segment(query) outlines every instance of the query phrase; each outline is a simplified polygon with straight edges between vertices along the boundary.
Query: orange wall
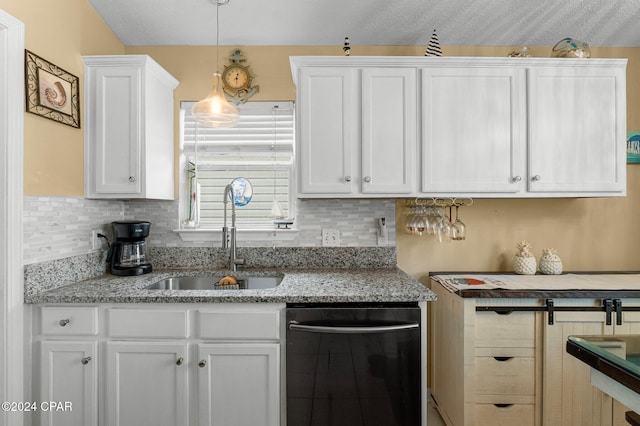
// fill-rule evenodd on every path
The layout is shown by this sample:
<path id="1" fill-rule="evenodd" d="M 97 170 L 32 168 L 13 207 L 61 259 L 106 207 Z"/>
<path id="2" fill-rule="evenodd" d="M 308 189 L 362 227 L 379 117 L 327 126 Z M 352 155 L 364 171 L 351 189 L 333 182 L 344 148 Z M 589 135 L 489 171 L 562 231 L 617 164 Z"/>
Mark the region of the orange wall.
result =
<path id="1" fill-rule="evenodd" d="M 31 0 L 0 0 L 0 8 L 25 23 L 25 46 L 27 50 L 60 67 L 79 78 L 81 129 L 70 127 L 30 113 L 25 113 L 24 164 L 24 191 L 26 195 L 82 196 L 84 192 L 83 181 L 84 169 L 83 98 L 84 92 L 82 55 L 101 54 L 124 54 L 124 47 L 101 19 L 87 0 L 57 0 L 53 1 Z"/>

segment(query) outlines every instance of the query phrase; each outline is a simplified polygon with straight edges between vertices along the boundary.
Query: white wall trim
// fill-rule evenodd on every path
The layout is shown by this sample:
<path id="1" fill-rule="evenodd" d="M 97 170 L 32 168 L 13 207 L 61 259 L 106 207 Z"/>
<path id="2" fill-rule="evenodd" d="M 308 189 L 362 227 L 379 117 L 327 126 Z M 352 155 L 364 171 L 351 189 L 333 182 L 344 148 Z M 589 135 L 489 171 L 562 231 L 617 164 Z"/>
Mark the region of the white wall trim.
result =
<path id="1" fill-rule="evenodd" d="M 22 210 L 23 196 L 23 150 L 24 128 L 24 24 L 0 9 L 0 322 L 0 401 L 24 401 L 24 345 L 23 246 Z M 21 413 L 0 411 L 0 424 L 11 426 L 23 425 L 24 420 Z"/>

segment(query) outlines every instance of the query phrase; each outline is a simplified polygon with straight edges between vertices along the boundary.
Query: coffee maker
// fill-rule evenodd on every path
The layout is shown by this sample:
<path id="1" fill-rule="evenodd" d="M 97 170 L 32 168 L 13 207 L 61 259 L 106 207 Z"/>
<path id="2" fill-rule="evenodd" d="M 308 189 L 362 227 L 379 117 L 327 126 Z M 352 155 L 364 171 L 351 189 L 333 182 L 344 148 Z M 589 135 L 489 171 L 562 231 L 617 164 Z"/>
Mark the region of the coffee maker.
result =
<path id="1" fill-rule="evenodd" d="M 144 221 L 118 221 L 112 223 L 113 234 L 115 241 L 111 246 L 107 257 L 107 261 L 110 265 L 110 270 L 111 274 L 121 276 L 131 276 L 140 275 L 152 272 L 152 266 L 148 259 L 146 248 L 145 238 L 149 235 L 150 222 Z"/>

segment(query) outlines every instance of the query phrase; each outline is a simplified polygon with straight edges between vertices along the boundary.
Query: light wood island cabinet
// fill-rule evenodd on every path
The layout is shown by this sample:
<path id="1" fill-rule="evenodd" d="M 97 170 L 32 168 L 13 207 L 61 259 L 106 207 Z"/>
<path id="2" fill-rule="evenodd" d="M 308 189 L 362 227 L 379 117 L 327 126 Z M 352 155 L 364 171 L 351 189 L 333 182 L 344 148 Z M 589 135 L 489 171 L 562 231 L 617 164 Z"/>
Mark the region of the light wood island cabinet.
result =
<path id="1" fill-rule="evenodd" d="M 524 426 L 625 426 L 624 414 L 628 409 L 591 385 L 589 367 L 566 352 L 565 347 L 568 335 L 640 334 L 640 312 L 622 312 L 620 325 L 615 310 L 608 314 L 603 307 L 605 300 L 598 297 L 586 297 L 552 298 L 554 306 L 550 321 L 546 298 L 474 297 L 463 297 L 448 290 L 432 279 L 431 289 L 437 294 L 437 302 L 430 305 L 433 330 L 430 344 L 432 365 L 431 382 L 432 397 L 447 426 L 519 425 Z M 631 310 L 640 306 L 640 299 L 624 298 L 622 303 Z M 582 311 L 584 307 L 593 311 Z"/>

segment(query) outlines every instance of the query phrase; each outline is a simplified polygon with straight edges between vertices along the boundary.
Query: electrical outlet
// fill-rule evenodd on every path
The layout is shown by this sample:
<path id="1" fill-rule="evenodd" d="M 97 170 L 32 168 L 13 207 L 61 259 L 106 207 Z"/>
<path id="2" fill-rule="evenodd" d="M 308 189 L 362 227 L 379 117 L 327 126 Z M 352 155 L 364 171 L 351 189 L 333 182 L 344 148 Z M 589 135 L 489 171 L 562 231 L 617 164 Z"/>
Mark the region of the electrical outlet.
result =
<path id="1" fill-rule="evenodd" d="M 377 245 L 380 246 L 388 245 L 388 233 L 386 225 L 386 218 L 380 218 L 376 220 Z"/>
<path id="2" fill-rule="evenodd" d="M 322 246 L 329 247 L 333 247 L 340 246 L 340 231 L 333 229 L 322 229 Z"/>
<path id="3" fill-rule="evenodd" d="M 102 239 L 97 235 L 102 232 L 100 231 L 102 230 L 92 230 L 91 233 L 91 244 L 92 250 L 98 250 L 102 248 Z"/>

